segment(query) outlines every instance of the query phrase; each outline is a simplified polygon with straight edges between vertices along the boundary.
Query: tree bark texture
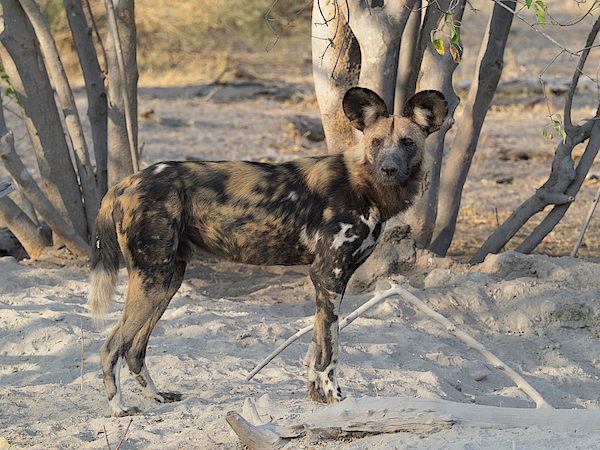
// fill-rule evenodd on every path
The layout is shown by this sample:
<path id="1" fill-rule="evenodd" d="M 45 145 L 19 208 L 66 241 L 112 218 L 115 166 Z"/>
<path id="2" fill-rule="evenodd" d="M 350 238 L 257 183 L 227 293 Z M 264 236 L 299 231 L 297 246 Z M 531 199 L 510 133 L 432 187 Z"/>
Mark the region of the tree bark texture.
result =
<path id="1" fill-rule="evenodd" d="M 348 9 L 341 8 L 360 46 L 361 54 L 361 65 L 359 82 L 360 86 L 373 90 L 384 100 L 390 112 L 394 112 L 394 101 L 398 68 L 398 57 L 401 37 L 416 0 L 388 0 L 381 6 L 372 6 L 372 3 L 361 0 L 347 0 Z"/>
<path id="2" fill-rule="evenodd" d="M 103 197 L 107 190 L 107 117 L 108 111 L 107 96 L 102 73 L 93 41 L 93 30 L 88 25 L 84 11 L 80 0 L 63 0 L 64 5 L 70 28 L 73 36 L 84 78 L 88 102 L 87 114 L 90 122 L 96 167 L 96 174 L 99 198 Z"/>
<path id="3" fill-rule="evenodd" d="M 127 95 L 133 121 L 132 125 L 133 145 L 137 150 L 137 87 L 138 75 L 136 57 L 136 30 L 133 0 L 118 0 L 113 2 L 117 25 L 118 33 L 120 37 L 122 51 L 125 62 L 125 80 L 120 74 L 114 26 L 109 20 L 109 31 L 106 41 L 106 48 L 108 67 L 108 149 L 108 187 L 112 186 L 135 171 L 127 129 L 125 97 Z M 107 15 L 109 14 L 107 3 Z"/>
<path id="4" fill-rule="evenodd" d="M 33 223 L 26 213 L 21 210 L 9 197 L 0 198 L 0 222 L 4 223 L 10 230 L 21 244 L 31 259 L 37 259 L 41 256 L 43 249 L 50 245 L 42 231 L 42 228 Z"/>
<path id="5" fill-rule="evenodd" d="M 446 160 L 440 183 L 440 194 L 438 204 L 438 215 L 434 240 L 428 248 L 441 255 L 445 255 L 453 239 L 463 189 L 477 145 L 482 125 L 502 72 L 504 51 L 512 22 L 513 15 L 498 4 L 494 4 L 479 54 L 477 68 L 461 120 L 450 152 Z M 516 2 L 504 2 L 513 9 Z"/>
<path id="6" fill-rule="evenodd" d="M 398 71 L 397 75 L 394 108 L 394 115 L 401 116 L 406 101 L 414 94 L 414 87 L 411 88 L 409 81 L 413 76 L 413 72 L 418 71 L 419 67 L 415 64 L 421 26 L 422 11 L 420 7 L 422 2 L 416 0 L 413 10 L 410 15 L 402 35 L 399 52 Z"/>
<path id="7" fill-rule="evenodd" d="M 21 190 L 31 202 L 42 217 L 51 228 L 55 236 L 59 238 L 64 245 L 77 256 L 85 257 L 90 255 L 90 248 L 86 241 L 80 236 L 72 226 L 68 224 L 53 206 L 38 186 L 27 170 L 18 156 L 14 148 L 14 139 L 12 133 L 6 130 L 3 115 L 0 119 L 0 158 L 3 162 L 6 168 L 12 175 Z M 24 241 L 20 243 L 28 250 Z M 19 238 L 15 231 L 12 232 Z M 30 256 L 34 257 L 30 252 Z"/>
<path id="8" fill-rule="evenodd" d="M 351 87 L 358 86 L 361 62 L 359 45 L 344 16 L 340 11 L 340 7 L 345 7 L 345 3 L 341 3 L 335 0 L 315 0 L 313 4 L 312 21 L 312 46 L 313 72 L 315 91 L 325 133 L 328 151 L 332 153 L 341 152 L 357 143 L 353 128 L 344 114 L 341 105 L 346 91 Z"/>
<path id="9" fill-rule="evenodd" d="M 80 118 L 69 82 L 48 24 L 38 3 L 33 0 L 19 0 L 22 7 L 32 24 L 38 38 L 42 52 L 55 87 L 63 112 L 67 129 L 73 146 L 73 153 L 79 176 L 79 182 L 84 199 L 84 206 L 88 229 L 90 233 L 93 229 L 96 216 L 100 205 L 95 178 Z M 87 240 L 89 236 L 83 236 Z"/>
<path id="10" fill-rule="evenodd" d="M 429 7 L 425 15 L 420 35 L 415 59 L 418 63 L 416 74 L 412 74 L 415 79 L 406 86 L 408 91 L 420 91 L 430 89 L 434 89 L 443 93 L 448 103 L 448 114 L 441 127 L 438 131 L 429 136 L 426 142 L 429 163 L 423 180 L 420 195 L 414 200 L 414 206 L 402 215 L 402 220 L 411 227 L 411 237 L 426 246 L 431 242 L 437 217 L 440 176 L 442 165 L 445 137 L 447 132 L 454 124 L 454 113 L 460 101 L 452 86 L 453 74 L 458 64 L 449 50 L 441 56 L 431 44 L 430 34 L 432 30 L 440 29 L 445 33 L 450 34 L 450 30 L 444 24 L 444 15 L 441 10 L 446 10 L 450 7 L 451 1 L 445 1 L 438 4 L 439 8 Z M 462 0 L 455 7 L 450 19 L 455 23 L 461 23 L 466 1 Z M 448 38 L 445 45 L 451 45 Z M 463 54 L 459 49 L 459 55 Z"/>
<path id="11" fill-rule="evenodd" d="M 72 164 L 56 104 L 50 86 L 44 73 L 40 71 L 38 64 L 38 53 L 35 40 L 30 31 L 25 13 L 17 0 L 0 0 L 0 54 L 5 69 L 14 87 L 20 110 L 33 146 L 47 197 L 64 219 L 71 223 L 80 236 L 88 237 L 88 227 L 75 171 Z"/>

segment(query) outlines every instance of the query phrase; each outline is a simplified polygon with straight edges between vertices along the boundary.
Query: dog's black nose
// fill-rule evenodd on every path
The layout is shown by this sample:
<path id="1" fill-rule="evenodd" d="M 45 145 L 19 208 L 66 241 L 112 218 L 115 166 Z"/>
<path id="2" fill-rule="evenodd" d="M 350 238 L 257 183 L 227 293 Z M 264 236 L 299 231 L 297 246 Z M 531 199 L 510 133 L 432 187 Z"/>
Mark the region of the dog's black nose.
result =
<path id="1" fill-rule="evenodd" d="M 398 172 L 398 168 L 396 165 L 392 164 L 386 164 L 381 167 L 381 171 L 386 177 L 391 178 L 395 176 Z"/>

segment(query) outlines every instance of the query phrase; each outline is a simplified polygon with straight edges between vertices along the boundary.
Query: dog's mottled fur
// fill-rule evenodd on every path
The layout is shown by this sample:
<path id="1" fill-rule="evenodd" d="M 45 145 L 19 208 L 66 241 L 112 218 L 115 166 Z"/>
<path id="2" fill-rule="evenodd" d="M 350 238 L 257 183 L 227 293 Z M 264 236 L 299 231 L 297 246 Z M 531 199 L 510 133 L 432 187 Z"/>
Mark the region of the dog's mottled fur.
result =
<path id="1" fill-rule="evenodd" d="M 352 125 L 365 133 L 359 144 L 342 153 L 301 159 L 279 164 L 264 164 L 248 162 L 168 162 L 158 163 L 118 183 L 105 195 L 95 228 L 92 264 L 92 285 L 89 303 L 94 314 L 100 315 L 108 310 L 116 282 L 121 252 L 124 257 L 129 275 L 129 287 L 122 316 L 100 351 L 105 384 L 112 416 L 122 416 L 140 413 L 137 408 L 123 406 L 117 368 L 119 359 L 125 358 L 131 373 L 141 386 L 145 396 L 164 403 L 180 400 L 181 394 L 157 392 L 145 365 L 145 354 L 150 334 L 182 282 L 186 266 L 196 248 L 221 258 L 250 264 L 273 265 L 310 264 L 310 276 L 316 291 L 316 311 L 314 332 L 306 357 L 308 398 L 329 403 L 343 399 L 336 377 L 338 358 L 338 319 L 340 303 L 350 277 L 372 252 L 383 230 L 386 221 L 409 206 L 419 187 L 427 135 L 438 129 L 447 113 L 446 102 L 438 91 L 421 91 L 408 101 L 402 117 L 390 117 L 385 104 L 373 91 L 354 87 L 344 95 L 343 108 Z"/>

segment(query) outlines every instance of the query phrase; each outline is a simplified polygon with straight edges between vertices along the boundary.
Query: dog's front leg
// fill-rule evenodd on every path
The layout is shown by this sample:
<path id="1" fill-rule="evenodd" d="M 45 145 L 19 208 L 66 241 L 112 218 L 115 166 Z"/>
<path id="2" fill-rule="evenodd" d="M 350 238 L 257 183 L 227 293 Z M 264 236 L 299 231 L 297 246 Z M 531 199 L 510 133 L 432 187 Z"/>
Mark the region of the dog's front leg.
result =
<path id="1" fill-rule="evenodd" d="M 337 377 L 339 334 L 338 318 L 340 306 L 344 291 L 345 284 L 319 273 L 314 264 L 309 272 L 316 291 L 316 307 L 315 322 L 312 339 L 304 363 L 307 368 L 307 384 L 308 396 L 310 400 L 326 403 L 331 403 L 343 400 Z"/>

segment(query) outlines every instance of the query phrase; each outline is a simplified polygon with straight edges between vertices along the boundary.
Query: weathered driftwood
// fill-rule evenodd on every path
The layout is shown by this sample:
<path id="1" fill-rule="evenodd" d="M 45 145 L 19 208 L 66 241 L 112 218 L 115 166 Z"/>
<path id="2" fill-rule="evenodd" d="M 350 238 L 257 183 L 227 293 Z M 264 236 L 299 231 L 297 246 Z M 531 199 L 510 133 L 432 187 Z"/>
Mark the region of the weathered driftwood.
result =
<path id="1" fill-rule="evenodd" d="M 300 437 L 309 432 L 324 439 L 333 439 L 355 435 L 389 433 L 403 431 L 423 434 L 436 432 L 458 425 L 479 428 L 494 428 L 501 429 L 539 427 L 543 429 L 548 428 L 555 432 L 588 433 L 597 433 L 600 429 L 600 409 L 576 409 L 564 410 L 548 409 L 504 408 L 466 403 L 459 403 L 432 398 L 378 397 L 364 397 L 362 398 L 348 398 L 342 402 L 322 409 L 318 412 L 299 417 L 289 424 L 263 423 L 251 402 L 247 398 L 243 414 L 251 421 L 256 421 L 257 425 L 251 423 L 235 411 L 228 412 L 226 420 L 247 447 L 253 450 L 268 450 L 281 448 L 292 438 Z"/>

